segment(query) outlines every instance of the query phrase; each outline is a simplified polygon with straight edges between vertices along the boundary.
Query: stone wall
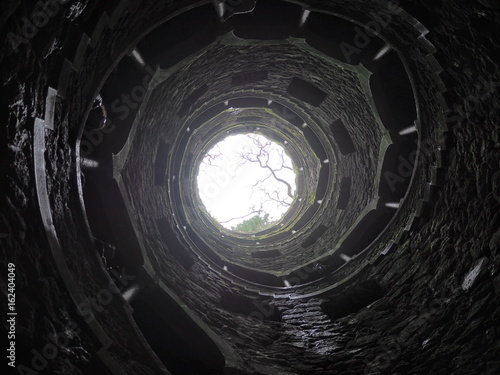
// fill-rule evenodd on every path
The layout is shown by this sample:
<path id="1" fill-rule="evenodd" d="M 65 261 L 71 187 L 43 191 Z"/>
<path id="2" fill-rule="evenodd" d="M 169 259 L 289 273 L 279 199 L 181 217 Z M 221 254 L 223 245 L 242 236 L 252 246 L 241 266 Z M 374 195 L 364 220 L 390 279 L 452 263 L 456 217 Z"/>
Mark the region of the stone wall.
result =
<path id="1" fill-rule="evenodd" d="M 310 298 L 287 298 L 285 293 L 272 302 L 282 313 L 282 320 L 258 322 L 248 316 L 224 310 L 219 303 L 220 292 L 228 290 L 255 297 L 256 292 L 221 277 L 198 261 L 188 273 L 170 255 L 158 261 L 165 269 L 163 280 L 197 316 L 234 350 L 234 373 L 247 374 L 353 374 L 368 373 L 407 374 L 495 374 L 500 372 L 498 327 L 500 282 L 498 269 L 499 209 L 499 74 L 495 53 L 499 50 L 498 17 L 493 2 L 452 0 L 444 4 L 421 0 L 401 2 L 400 6 L 430 30 L 426 37 L 436 48 L 436 57 L 443 70 L 440 75 L 445 88 L 443 95 L 450 112 L 444 115 L 448 129 L 439 178 L 423 217 L 406 232 L 407 221 L 391 223 L 391 233 L 384 235 L 365 258 L 364 271 L 352 283 L 353 287 L 372 279 L 381 284 L 387 294 L 365 308 L 333 321 L 321 310 L 321 304 L 334 296 L 341 299 L 346 290 L 342 285 L 328 293 Z M 6 263 L 16 263 L 17 363 L 46 374 L 167 373 L 148 348 L 133 321 L 129 307 L 118 291 L 131 281 L 124 276 L 114 285 L 92 246 L 80 200 L 79 187 L 74 169 L 74 144 L 92 100 L 115 63 L 147 28 L 193 2 L 140 2 L 52 1 L 61 8 L 32 36 L 27 30 L 19 46 L 10 31 L 22 36 L 25 19 L 37 23 L 38 4 L 14 1 L 1 5 L 0 28 L 4 46 L 0 55 L 2 83 L 1 94 L 2 152 L 1 175 L 3 190 L 1 217 L 2 311 L 6 305 Z M 64 99 L 58 100 L 52 131 L 46 98 L 49 86 L 55 88 Z M 365 7 L 376 9 L 378 2 L 338 2 L 338 8 L 354 15 Z M 337 282 L 355 272 L 362 260 L 355 260 L 334 276 Z M 418 169 L 416 186 L 431 181 L 430 168 Z M 146 248 L 165 248 L 157 235 L 144 237 Z M 435 96 L 420 87 L 424 106 L 434 106 Z M 39 126 L 43 126 L 45 154 L 39 153 Z M 408 205 L 408 218 L 422 196 L 412 196 Z M 382 257 L 377 256 L 394 237 L 397 243 Z M 46 197 L 40 189 L 42 170 L 46 176 Z M 59 349 L 51 347 L 50 334 L 58 335 Z M 400 25 L 397 21 L 388 28 L 394 32 Z M 98 302 L 88 309 L 89 298 Z M 90 311 L 98 318 L 87 320 Z M 432 124 L 435 119 L 423 119 Z"/>

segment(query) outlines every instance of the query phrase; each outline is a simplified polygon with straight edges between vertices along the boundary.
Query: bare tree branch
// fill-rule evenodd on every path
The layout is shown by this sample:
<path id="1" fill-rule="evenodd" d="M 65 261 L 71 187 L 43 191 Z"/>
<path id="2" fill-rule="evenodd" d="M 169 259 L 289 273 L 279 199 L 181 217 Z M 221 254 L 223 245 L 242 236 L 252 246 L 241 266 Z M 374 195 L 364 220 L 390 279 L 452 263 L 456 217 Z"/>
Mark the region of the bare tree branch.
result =
<path id="1" fill-rule="evenodd" d="M 258 163 L 260 167 L 269 170 L 269 171 L 275 180 L 285 185 L 286 187 L 288 196 L 293 199 L 292 187 L 290 183 L 283 179 L 277 176 L 276 172 L 281 170 L 285 168 L 286 169 L 293 170 L 292 168 L 285 165 L 284 151 L 280 150 L 278 152 L 279 157 L 280 155 L 281 165 L 279 168 L 274 169 L 269 165 L 270 155 L 270 151 L 269 149 L 272 143 L 269 140 L 264 143 L 262 143 L 260 139 L 252 135 L 248 135 L 258 149 L 258 154 L 252 153 L 251 151 L 244 153 L 240 153 L 242 160 L 239 164 L 241 167 L 246 161 L 254 163 Z M 258 181 L 254 186 L 255 188 L 259 183 Z"/>
<path id="2" fill-rule="evenodd" d="M 222 156 L 222 155 L 219 144 L 216 144 L 210 151 L 206 156 L 205 159 L 210 166 L 214 166 L 213 162 L 215 161 Z"/>
<path id="3" fill-rule="evenodd" d="M 263 211 L 261 206 L 261 209 L 257 210 L 253 209 L 253 211 L 247 214 L 240 217 L 232 218 L 228 220 L 224 221 L 219 221 L 220 224 L 224 224 L 232 221 L 235 220 L 243 219 L 251 215 L 256 214 L 261 214 Z"/>
<path id="4" fill-rule="evenodd" d="M 247 134 L 249 142 L 244 147 L 241 143 L 243 150 L 236 154 L 240 157 L 230 161 L 235 163 L 237 168 L 241 168 L 248 163 L 253 163 L 262 169 L 263 173 L 258 173 L 255 177 L 260 179 L 252 181 L 246 188 L 250 188 L 250 202 L 254 201 L 256 196 L 262 201 L 260 209 L 253 207 L 248 208 L 252 211 L 240 217 L 236 217 L 223 221 L 219 221 L 220 224 L 225 224 L 245 219 L 255 215 L 261 216 L 268 211 L 263 209 L 264 205 L 287 208 L 291 205 L 295 196 L 293 179 L 295 178 L 294 174 L 289 172 L 294 172 L 293 165 L 285 150 L 270 140 L 258 134 Z M 205 161 L 205 166 L 224 168 L 224 161 L 228 159 L 223 155 L 221 147 L 217 144 L 206 156 Z"/>

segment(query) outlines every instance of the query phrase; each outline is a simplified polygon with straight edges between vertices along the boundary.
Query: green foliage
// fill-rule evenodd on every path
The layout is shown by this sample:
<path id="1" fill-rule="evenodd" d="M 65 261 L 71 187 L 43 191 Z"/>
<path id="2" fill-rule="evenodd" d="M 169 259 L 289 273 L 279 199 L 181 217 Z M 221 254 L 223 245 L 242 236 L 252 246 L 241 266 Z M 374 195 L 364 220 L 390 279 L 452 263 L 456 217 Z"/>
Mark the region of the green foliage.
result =
<path id="1" fill-rule="evenodd" d="M 256 215 L 240 223 L 236 227 L 232 227 L 233 232 L 234 231 L 246 233 L 253 233 L 261 231 L 270 227 L 274 223 L 269 220 L 269 214 L 266 213 L 263 217 Z"/>

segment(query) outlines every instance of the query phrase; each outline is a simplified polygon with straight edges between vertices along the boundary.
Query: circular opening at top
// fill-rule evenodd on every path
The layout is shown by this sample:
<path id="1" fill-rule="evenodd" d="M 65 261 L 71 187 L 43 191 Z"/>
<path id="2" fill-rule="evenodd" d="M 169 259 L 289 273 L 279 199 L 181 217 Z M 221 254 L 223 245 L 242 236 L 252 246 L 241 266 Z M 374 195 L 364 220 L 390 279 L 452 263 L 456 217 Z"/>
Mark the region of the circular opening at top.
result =
<path id="1" fill-rule="evenodd" d="M 206 153 L 199 166 L 197 181 L 199 195 L 207 211 L 217 223 L 229 230 L 242 233 L 254 233 L 262 231 L 274 225 L 284 216 L 295 200 L 296 190 L 296 174 L 294 165 L 283 146 L 262 135 L 254 133 L 248 133 L 228 136 L 217 143 Z"/>

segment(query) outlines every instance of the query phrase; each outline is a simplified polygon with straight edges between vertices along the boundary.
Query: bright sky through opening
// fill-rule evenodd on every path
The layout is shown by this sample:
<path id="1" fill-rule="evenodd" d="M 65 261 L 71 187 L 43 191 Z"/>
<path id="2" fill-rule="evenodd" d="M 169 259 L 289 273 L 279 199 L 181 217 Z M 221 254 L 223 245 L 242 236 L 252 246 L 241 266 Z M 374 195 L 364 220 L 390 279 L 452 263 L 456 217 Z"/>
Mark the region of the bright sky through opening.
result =
<path id="1" fill-rule="evenodd" d="M 258 134 L 251 133 L 228 136 L 213 147 L 205 156 L 200 165 L 197 180 L 200 197 L 207 210 L 213 218 L 226 228 L 230 229 L 240 223 L 257 215 L 262 217 L 267 213 L 271 222 L 277 221 L 286 213 L 295 197 L 296 183 L 292 161 L 281 146 Z"/>

